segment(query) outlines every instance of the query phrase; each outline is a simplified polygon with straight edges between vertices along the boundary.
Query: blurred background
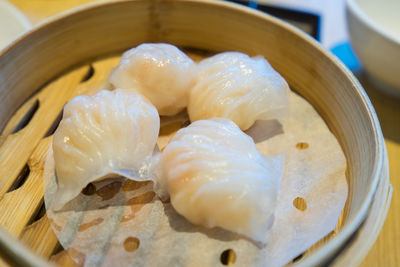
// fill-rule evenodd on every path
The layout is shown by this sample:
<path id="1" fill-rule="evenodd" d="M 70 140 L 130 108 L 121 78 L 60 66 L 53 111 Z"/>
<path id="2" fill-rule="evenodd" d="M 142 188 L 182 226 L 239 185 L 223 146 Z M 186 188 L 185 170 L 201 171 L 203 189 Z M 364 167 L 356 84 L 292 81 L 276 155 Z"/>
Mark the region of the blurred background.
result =
<path id="1" fill-rule="evenodd" d="M 391 182 L 394 190 L 391 206 L 384 226 L 378 239 L 361 266 L 400 266 L 400 200 L 397 193 L 400 189 L 400 61 L 400 0 L 271 0 L 249 1 L 236 0 L 232 1 L 270 14 L 286 21 L 304 31 L 321 43 L 324 48 L 330 51 L 340 59 L 356 76 L 364 87 L 372 102 L 378 115 L 386 142 L 389 158 Z M 0 51 L 21 34 L 45 19 L 77 6 L 97 1 L 91 0 L 0 0 Z"/>

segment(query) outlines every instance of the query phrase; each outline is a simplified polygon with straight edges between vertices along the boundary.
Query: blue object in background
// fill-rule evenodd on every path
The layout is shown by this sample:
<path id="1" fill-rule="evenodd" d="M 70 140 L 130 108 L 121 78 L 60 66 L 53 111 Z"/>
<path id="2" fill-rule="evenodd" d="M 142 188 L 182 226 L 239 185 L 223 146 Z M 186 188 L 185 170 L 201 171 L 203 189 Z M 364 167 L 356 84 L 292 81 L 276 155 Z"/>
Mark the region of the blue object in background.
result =
<path id="1" fill-rule="evenodd" d="M 318 41 L 320 41 L 321 17 L 317 14 L 300 10 L 297 10 L 263 4 L 259 4 L 254 0 L 227 0 L 229 1 L 248 6 L 248 7 L 262 11 L 286 21 L 303 30 L 312 36 Z M 330 49 L 332 53 L 336 55 L 351 71 L 359 71 L 361 67 L 360 63 L 353 52 L 349 42 L 343 42 Z"/>
<path id="2" fill-rule="evenodd" d="M 248 4 L 249 7 L 255 9 L 259 8 L 258 7 L 258 3 L 259 2 L 255 1 L 250 0 Z"/>
<path id="3" fill-rule="evenodd" d="M 337 56 L 352 72 L 357 71 L 361 69 L 361 66 L 359 61 L 355 55 L 353 51 L 349 42 L 345 42 L 339 44 L 332 48 L 331 47 L 331 52 Z"/>

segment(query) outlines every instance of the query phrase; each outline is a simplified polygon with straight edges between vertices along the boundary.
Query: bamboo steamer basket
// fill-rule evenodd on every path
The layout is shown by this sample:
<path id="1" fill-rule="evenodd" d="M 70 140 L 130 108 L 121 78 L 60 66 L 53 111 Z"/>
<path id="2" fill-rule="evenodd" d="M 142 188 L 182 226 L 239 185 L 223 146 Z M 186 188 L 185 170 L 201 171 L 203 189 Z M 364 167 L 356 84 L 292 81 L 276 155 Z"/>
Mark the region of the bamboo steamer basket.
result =
<path id="1" fill-rule="evenodd" d="M 291 264 L 302 266 L 328 265 L 343 266 L 358 264 L 366 255 L 376 239 L 383 224 L 389 205 L 392 191 L 389 179 L 387 155 L 381 129 L 375 112 L 364 90 L 351 73 L 333 56 L 312 39 L 293 27 L 268 15 L 235 4 L 206 0 L 170 0 L 160 1 L 139 0 L 96 3 L 67 12 L 39 25 L 0 53 L 0 129 L 2 133 L 0 140 L 0 222 L 3 228 L 0 232 L 0 249 L 3 262 L 20 265 L 44 266 L 50 257 L 58 264 L 69 265 L 65 251 L 59 251 L 56 238 L 44 213 L 43 204 L 43 164 L 49 143 L 49 136 L 57 125 L 63 105 L 78 92 L 83 81 L 99 80 L 105 77 L 107 72 L 117 61 L 100 59 L 115 54 L 144 42 L 168 42 L 179 46 L 216 52 L 232 50 L 264 55 L 275 69 L 285 77 L 292 89 L 302 95 L 317 109 L 339 141 L 347 159 L 348 198 L 334 234 L 328 236 L 308 250 L 302 259 Z"/>

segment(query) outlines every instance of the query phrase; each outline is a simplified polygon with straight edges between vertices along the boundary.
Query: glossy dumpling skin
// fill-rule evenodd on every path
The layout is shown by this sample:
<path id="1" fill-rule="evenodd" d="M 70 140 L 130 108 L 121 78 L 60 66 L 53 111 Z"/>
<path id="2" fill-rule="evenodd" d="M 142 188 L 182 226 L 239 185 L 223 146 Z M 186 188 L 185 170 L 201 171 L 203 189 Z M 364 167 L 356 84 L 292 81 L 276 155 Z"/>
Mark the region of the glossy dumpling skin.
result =
<path id="1" fill-rule="evenodd" d="M 77 196 L 82 189 L 89 183 L 105 177 L 110 174 L 117 174 L 137 180 L 144 178 L 157 140 L 160 125 L 159 116 L 156 109 L 150 102 L 134 91 L 117 89 L 113 91 L 104 90 L 92 96 L 77 96 L 65 105 L 62 119 L 54 135 L 52 145 L 58 184 L 58 188 L 54 204 L 55 209 L 59 209 L 67 202 Z"/>
<path id="2" fill-rule="evenodd" d="M 118 88 L 135 90 L 147 97 L 153 104 L 157 108 L 160 115 L 173 115 L 177 113 L 187 106 L 189 90 L 193 87 L 196 74 L 196 65 L 188 56 L 173 45 L 161 43 L 149 43 L 142 44 L 125 52 L 116 68 L 112 73 L 110 77 L 110 81 L 114 86 Z"/>
<path id="3" fill-rule="evenodd" d="M 198 65 L 198 75 L 197 82 L 192 90 L 189 98 L 188 111 L 191 121 L 216 117 L 221 117 L 228 118 L 235 122 L 242 130 L 246 130 L 257 120 L 275 119 L 287 113 L 289 87 L 285 80 L 270 65 L 263 57 L 254 57 L 252 58 L 245 54 L 238 52 L 224 52 L 203 60 Z"/>
<path id="4" fill-rule="evenodd" d="M 230 120 L 221 118 L 206 120 L 200 120 L 178 131 L 162 153 L 162 166 L 172 204 L 176 211 L 192 223 L 209 227 L 219 227 L 242 234 L 256 241 L 267 242 L 268 238 L 268 230 L 272 227 L 277 195 L 284 166 L 283 157 L 265 157 L 260 154 L 251 138 L 244 133 Z"/>

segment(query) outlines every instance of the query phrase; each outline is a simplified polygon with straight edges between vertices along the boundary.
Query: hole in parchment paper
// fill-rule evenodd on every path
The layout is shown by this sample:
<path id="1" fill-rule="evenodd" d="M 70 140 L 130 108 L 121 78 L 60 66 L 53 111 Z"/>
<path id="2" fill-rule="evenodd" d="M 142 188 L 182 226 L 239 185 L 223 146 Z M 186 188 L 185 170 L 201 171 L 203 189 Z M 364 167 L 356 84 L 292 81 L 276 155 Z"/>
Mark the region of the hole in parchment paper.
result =
<path id="1" fill-rule="evenodd" d="M 308 148 L 309 146 L 309 144 L 305 142 L 300 142 L 296 144 L 296 148 L 299 150 L 304 150 Z"/>
<path id="2" fill-rule="evenodd" d="M 18 176 L 14 181 L 10 188 L 9 188 L 7 192 L 10 192 L 15 190 L 19 188 L 24 184 L 28 177 L 30 173 L 30 169 L 27 163 L 23 168 L 18 175 Z"/>
<path id="3" fill-rule="evenodd" d="M 33 103 L 32 105 L 26 113 L 21 119 L 12 132 L 12 134 L 16 133 L 26 127 L 30 121 L 31 121 L 38 109 L 40 105 L 40 103 L 38 99 L 36 99 Z"/>
<path id="4" fill-rule="evenodd" d="M 303 199 L 305 198 L 298 197 L 293 200 L 293 205 L 299 210 L 303 211 L 307 209 L 307 205 L 305 200 Z"/>
<path id="5" fill-rule="evenodd" d="M 139 247 L 140 243 L 140 240 L 138 238 L 134 237 L 129 237 L 125 239 L 124 243 L 124 247 L 127 252 L 132 252 L 136 251 Z"/>
<path id="6" fill-rule="evenodd" d="M 94 76 L 95 71 L 94 67 L 91 65 L 90 64 L 89 69 L 83 78 L 82 77 L 81 83 L 83 83 L 87 81 L 92 78 L 93 74 Z"/>
<path id="7" fill-rule="evenodd" d="M 96 190 L 95 186 L 91 183 L 90 183 L 83 189 L 82 190 L 82 194 L 89 196 L 94 194 L 96 191 Z"/>
<path id="8" fill-rule="evenodd" d="M 114 181 L 112 182 L 95 190 L 96 195 L 97 195 L 102 198 L 102 202 L 103 201 L 111 199 L 120 192 L 122 185 L 122 181 Z"/>
<path id="9" fill-rule="evenodd" d="M 233 249 L 227 249 L 221 253 L 220 260 L 223 265 L 233 265 L 236 261 L 236 254 Z"/>

